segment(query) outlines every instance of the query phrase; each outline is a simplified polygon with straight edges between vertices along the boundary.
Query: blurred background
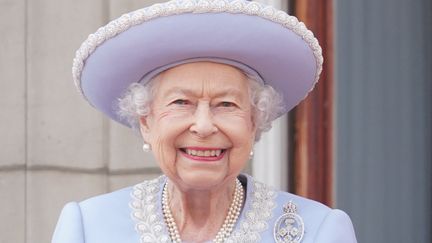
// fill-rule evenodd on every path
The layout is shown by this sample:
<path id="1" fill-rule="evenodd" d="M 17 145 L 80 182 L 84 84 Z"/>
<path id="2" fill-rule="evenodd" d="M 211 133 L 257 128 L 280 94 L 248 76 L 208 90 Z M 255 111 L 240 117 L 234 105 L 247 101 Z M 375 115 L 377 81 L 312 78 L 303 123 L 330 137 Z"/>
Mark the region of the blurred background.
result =
<path id="1" fill-rule="evenodd" d="M 324 71 L 318 86 L 296 109 L 276 121 L 273 128 L 255 147 L 255 155 L 246 171 L 270 185 L 314 199 L 345 211 L 351 216 L 359 242 L 377 243 L 392 242 L 432 243 L 432 2 L 428 0 L 265 0 L 260 2 L 271 4 L 296 16 L 314 31 L 324 49 L 325 62 Z M 71 64 L 76 50 L 87 36 L 109 21 L 126 12 L 147 6 L 158 1 L 140 0 L 0 0 L 0 142 L 0 243 L 49 242 L 61 209 L 68 201 L 79 201 L 89 197 L 122 188 L 159 175 L 160 171 L 152 157 L 141 150 L 142 140 L 134 132 L 110 121 L 88 105 L 75 90 L 71 75 Z"/>

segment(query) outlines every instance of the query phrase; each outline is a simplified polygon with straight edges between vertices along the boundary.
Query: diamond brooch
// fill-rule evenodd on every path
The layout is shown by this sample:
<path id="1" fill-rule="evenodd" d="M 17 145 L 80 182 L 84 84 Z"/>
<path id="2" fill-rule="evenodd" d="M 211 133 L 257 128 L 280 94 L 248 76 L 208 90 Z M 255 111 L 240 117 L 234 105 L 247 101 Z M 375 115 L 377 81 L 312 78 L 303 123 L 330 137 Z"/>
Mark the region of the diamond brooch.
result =
<path id="1" fill-rule="evenodd" d="M 277 243 L 300 243 L 304 235 L 304 224 L 303 220 L 297 213 L 297 206 L 290 200 L 284 207 L 284 214 L 279 217 L 276 222 L 274 228 L 274 238 Z"/>

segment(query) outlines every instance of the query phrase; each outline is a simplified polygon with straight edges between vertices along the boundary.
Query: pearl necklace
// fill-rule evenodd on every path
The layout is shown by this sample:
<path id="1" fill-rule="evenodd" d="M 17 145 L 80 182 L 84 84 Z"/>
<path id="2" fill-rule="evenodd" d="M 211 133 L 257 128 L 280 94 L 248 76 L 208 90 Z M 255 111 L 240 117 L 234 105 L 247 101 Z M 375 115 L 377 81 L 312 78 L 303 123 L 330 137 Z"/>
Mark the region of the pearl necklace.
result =
<path id="1" fill-rule="evenodd" d="M 229 208 L 228 213 L 222 226 L 218 232 L 215 238 L 212 242 L 215 243 L 222 243 L 229 237 L 232 232 L 236 222 L 240 214 L 243 202 L 243 197 L 244 193 L 243 188 L 239 180 L 236 178 L 236 185 L 233 199 Z M 162 200 L 162 209 L 165 220 L 167 224 L 170 237 L 173 243 L 182 243 L 179 232 L 171 212 L 168 201 L 168 193 L 167 184 L 166 182 L 163 189 Z"/>

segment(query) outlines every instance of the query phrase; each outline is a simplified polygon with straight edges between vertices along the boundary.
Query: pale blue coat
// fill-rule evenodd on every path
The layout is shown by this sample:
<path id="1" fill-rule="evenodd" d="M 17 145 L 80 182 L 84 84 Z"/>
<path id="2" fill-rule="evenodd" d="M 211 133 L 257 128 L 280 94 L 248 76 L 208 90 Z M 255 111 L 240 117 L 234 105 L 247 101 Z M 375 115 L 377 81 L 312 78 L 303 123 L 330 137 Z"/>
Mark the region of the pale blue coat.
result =
<path id="1" fill-rule="evenodd" d="M 154 242 L 170 242 L 164 222 L 160 205 L 162 188 L 166 180 L 165 175 L 156 179 L 144 182 L 135 186 L 92 198 L 79 203 L 73 202 L 67 204 L 62 211 L 51 243 L 131 243 Z M 356 243 L 355 235 L 351 221 L 348 215 L 342 211 L 335 209 L 331 209 L 320 203 L 285 192 L 276 191 L 246 175 L 240 175 L 239 179 L 246 188 L 247 195 L 244 207 L 234 230 L 227 242 L 275 242 L 273 234 L 276 221 L 283 213 L 283 206 L 290 200 L 297 205 L 297 214 L 303 219 L 305 227 L 305 233 L 301 243 Z"/>

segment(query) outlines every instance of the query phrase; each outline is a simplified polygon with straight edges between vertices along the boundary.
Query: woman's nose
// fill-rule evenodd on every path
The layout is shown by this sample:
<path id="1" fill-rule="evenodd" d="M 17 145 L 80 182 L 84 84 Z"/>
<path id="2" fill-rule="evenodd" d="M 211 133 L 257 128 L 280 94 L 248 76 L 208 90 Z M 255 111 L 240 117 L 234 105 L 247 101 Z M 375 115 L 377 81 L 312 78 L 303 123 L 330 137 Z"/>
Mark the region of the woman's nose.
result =
<path id="1" fill-rule="evenodd" d="M 218 130 L 213 121 L 211 111 L 209 105 L 210 104 L 199 104 L 195 112 L 194 117 L 194 121 L 190 128 L 190 131 L 196 135 L 200 137 L 206 137 L 213 134 L 217 132 Z"/>

